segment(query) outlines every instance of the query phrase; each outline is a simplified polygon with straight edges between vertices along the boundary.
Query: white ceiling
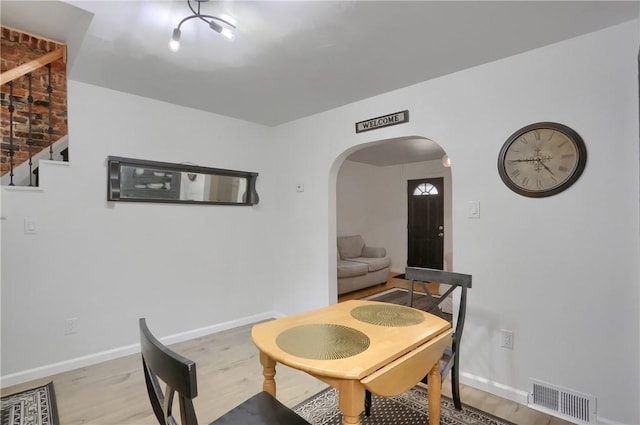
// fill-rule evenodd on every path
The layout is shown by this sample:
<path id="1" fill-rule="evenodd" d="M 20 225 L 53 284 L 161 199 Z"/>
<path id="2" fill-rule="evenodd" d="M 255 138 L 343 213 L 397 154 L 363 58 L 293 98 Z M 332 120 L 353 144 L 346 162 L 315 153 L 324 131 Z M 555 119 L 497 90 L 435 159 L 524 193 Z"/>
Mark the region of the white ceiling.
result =
<path id="1" fill-rule="evenodd" d="M 388 139 L 382 143 L 376 144 L 356 151 L 349 155 L 346 159 L 357 162 L 378 166 L 385 166 L 433 160 L 441 160 L 445 153 L 441 146 L 437 143 L 431 140 L 424 138 L 407 138 Z"/>
<path id="2" fill-rule="evenodd" d="M 211 1 L 202 5 L 203 13 L 232 15 L 238 22 L 235 41 L 229 42 L 200 21 L 193 19 L 182 26 L 181 50 L 173 54 L 167 46 L 172 30 L 182 18 L 190 13 L 186 0 L 144 1 L 4 1 L 0 3 L 1 24 L 67 43 L 69 50 L 69 76 L 75 80 L 270 126 L 274 126 L 386 92 L 637 18 L 639 14 L 638 1 L 505 1 Z"/>

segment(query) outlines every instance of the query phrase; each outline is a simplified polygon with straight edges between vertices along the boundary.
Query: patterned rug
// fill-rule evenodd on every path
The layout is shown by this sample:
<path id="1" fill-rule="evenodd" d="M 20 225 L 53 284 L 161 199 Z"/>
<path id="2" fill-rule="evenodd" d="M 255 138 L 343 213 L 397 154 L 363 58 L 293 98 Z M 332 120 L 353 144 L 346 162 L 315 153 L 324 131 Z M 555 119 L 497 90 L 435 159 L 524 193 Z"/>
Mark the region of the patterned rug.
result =
<path id="1" fill-rule="evenodd" d="M 392 288 L 385 291 L 375 294 L 369 296 L 363 299 L 376 301 L 387 302 L 402 305 L 407 305 L 408 299 L 408 290 L 401 288 Z M 426 310 L 430 303 L 428 298 L 422 292 L 414 291 L 413 307 L 423 310 Z"/>
<path id="2" fill-rule="evenodd" d="M 408 290 L 400 288 L 392 288 L 392 289 L 376 294 L 370 296 L 364 299 L 403 305 L 407 305 L 408 297 Z M 414 290 L 413 307 L 424 311 L 428 311 L 432 304 L 429 298 L 423 293 Z M 452 322 L 452 315 L 447 313 L 442 313 L 443 317 L 450 322 Z"/>
<path id="3" fill-rule="evenodd" d="M 367 417 L 361 414 L 361 425 L 391 425 L 395 424 L 428 425 L 428 415 L 427 390 L 421 386 L 416 386 L 407 392 L 394 397 L 380 397 L 373 395 L 372 402 L 371 416 Z M 327 388 L 294 408 L 296 412 L 313 425 L 341 425 L 341 414 L 338 407 L 337 394 L 335 388 Z M 515 424 L 463 404 L 463 411 L 457 411 L 451 399 L 442 395 L 441 402 L 441 425 L 515 425 Z"/>
<path id="4" fill-rule="evenodd" d="M 0 398 L 0 425 L 59 425 L 53 382 L 47 383 L 49 384 Z"/>

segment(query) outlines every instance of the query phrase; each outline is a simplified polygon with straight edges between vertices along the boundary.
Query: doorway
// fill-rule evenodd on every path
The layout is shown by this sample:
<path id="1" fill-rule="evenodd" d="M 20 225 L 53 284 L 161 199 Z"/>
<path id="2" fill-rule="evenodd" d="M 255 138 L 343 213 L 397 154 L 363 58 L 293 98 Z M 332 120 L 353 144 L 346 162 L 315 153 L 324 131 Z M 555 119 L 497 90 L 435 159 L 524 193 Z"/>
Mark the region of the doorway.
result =
<path id="1" fill-rule="evenodd" d="M 450 272 L 453 263 L 452 218 L 452 168 L 443 162 L 444 150 L 437 142 L 429 139 L 413 136 L 401 138 L 382 140 L 366 145 L 355 146 L 342 154 L 333 164 L 332 173 L 335 172 L 335 222 L 336 236 L 361 234 L 369 244 L 385 248 L 387 256 L 391 257 L 391 271 L 394 276 L 404 273 L 408 263 L 408 198 L 408 182 L 412 180 L 428 181 L 437 188 L 443 211 L 439 215 L 445 217 L 438 223 L 444 227 L 444 234 L 437 244 L 440 253 L 432 267 L 447 268 Z"/>
<path id="2" fill-rule="evenodd" d="M 408 248 L 407 253 L 407 266 L 412 267 L 420 267 L 438 269 L 443 269 L 444 251 L 444 178 L 434 178 L 411 180 L 407 181 L 408 208 L 407 231 Z"/>

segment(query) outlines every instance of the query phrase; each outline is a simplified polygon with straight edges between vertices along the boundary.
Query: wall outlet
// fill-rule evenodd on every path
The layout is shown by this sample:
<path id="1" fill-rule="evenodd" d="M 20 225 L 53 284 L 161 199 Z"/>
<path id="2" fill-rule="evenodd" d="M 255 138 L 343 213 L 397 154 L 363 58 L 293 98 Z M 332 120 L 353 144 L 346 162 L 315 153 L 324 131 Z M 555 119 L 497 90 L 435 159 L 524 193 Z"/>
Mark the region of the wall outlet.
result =
<path id="1" fill-rule="evenodd" d="M 65 320 L 65 332 L 64 330 L 65 335 L 75 334 L 78 333 L 78 319 L 76 318 L 69 318 Z"/>
<path id="2" fill-rule="evenodd" d="M 513 331 L 509 330 L 502 329 L 500 334 L 501 338 L 501 347 L 511 349 L 513 349 L 514 344 L 513 335 Z"/>

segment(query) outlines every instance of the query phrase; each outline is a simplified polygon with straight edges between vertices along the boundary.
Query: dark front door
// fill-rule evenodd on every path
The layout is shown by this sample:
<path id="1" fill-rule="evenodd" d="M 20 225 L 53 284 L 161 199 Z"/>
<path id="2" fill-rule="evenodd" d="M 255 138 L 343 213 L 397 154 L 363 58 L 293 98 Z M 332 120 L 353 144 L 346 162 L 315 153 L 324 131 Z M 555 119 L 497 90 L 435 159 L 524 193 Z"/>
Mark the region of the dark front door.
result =
<path id="1" fill-rule="evenodd" d="M 443 269 L 444 221 L 444 178 L 430 178 L 430 179 L 408 180 L 408 252 L 407 265 L 411 267 L 421 267 L 439 269 Z"/>

